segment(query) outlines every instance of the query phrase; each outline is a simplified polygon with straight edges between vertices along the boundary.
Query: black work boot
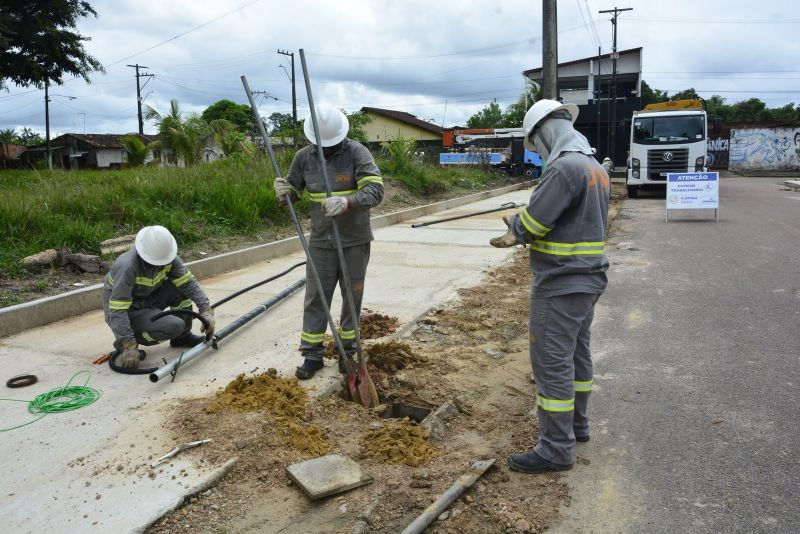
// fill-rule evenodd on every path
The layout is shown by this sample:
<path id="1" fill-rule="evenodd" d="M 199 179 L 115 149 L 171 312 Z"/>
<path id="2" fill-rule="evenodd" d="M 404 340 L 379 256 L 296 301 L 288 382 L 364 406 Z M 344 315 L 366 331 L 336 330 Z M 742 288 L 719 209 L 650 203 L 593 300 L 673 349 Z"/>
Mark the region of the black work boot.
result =
<path id="1" fill-rule="evenodd" d="M 576 434 L 575 438 L 577 442 L 583 442 L 581 443 L 589 442 L 590 440 L 590 435 L 581 436 L 577 436 Z"/>
<path id="2" fill-rule="evenodd" d="M 324 364 L 322 360 L 312 360 L 306 357 L 302 366 L 297 367 L 295 374 L 297 378 L 302 379 L 308 379 L 312 378 L 317 371 L 323 368 Z"/>
<path id="3" fill-rule="evenodd" d="M 170 347 L 193 347 L 205 341 L 205 337 L 189 332 L 185 334 L 176 338 L 170 340 Z"/>
<path id="4" fill-rule="evenodd" d="M 550 471 L 563 471 L 572 469 L 573 464 L 558 464 L 547 461 L 532 450 L 524 453 L 518 453 L 510 455 L 508 459 L 508 465 L 513 470 L 525 473 L 540 473 Z"/>

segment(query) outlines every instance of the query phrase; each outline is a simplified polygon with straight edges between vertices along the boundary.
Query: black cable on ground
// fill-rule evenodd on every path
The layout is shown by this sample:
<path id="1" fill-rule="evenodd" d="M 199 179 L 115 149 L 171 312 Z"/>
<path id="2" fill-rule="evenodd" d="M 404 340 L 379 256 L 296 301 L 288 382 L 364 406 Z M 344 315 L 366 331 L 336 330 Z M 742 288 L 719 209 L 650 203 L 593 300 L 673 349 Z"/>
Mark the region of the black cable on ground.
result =
<path id="1" fill-rule="evenodd" d="M 306 264 L 306 261 L 302 261 L 290 267 L 286 270 L 267 279 L 247 287 L 230 295 L 211 305 L 212 309 L 248 291 L 272 281 L 287 274 L 296 268 Z"/>

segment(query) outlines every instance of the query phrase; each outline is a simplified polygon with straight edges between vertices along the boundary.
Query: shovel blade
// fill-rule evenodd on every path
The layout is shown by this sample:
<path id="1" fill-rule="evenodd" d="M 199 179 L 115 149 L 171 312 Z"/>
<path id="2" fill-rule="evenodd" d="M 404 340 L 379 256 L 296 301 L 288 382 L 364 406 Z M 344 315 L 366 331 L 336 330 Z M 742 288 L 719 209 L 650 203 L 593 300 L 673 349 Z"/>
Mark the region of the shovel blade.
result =
<path id="1" fill-rule="evenodd" d="M 377 391 L 367 371 L 366 364 L 363 363 L 359 365 L 358 372 L 358 392 L 360 400 L 368 409 L 378 405 L 379 401 Z"/>

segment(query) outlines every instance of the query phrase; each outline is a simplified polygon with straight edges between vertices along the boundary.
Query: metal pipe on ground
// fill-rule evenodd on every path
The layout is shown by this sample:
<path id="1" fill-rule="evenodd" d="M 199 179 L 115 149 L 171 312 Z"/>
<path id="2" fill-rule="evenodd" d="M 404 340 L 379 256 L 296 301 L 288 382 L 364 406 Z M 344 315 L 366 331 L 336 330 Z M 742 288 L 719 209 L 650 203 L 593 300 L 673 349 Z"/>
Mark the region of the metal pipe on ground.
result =
<path id="1" fill-rule="evenodd" d="M 151 373 L 149 377 L 151 382 L 155 383 L 165 376 L 176 373 L 178 368 L 188 363 L 199 356 L 210 347 L 216 348 L 217 343 L 228 336 L 284 299 L 306 284 L 305 278 L 304 278 L 299 280 L 276 295 L 256 307 L 216 333 L 212 339 L 207 340 L 183 353 L 175 360 L 165 365 Z"/>
<path id="2" fill-rule="evenodd" d="M 508 202 L 501 205 L 500 207 L 481 211 L 463 215 L 449 217 L 435 220 L 421 223 L 416 223 L 411 225 L 412 228 L 416 228 L 460 219 L 467 218 L 479 215 L 523 207 L 525 204 L 517 204 L 512 202 Z"/>

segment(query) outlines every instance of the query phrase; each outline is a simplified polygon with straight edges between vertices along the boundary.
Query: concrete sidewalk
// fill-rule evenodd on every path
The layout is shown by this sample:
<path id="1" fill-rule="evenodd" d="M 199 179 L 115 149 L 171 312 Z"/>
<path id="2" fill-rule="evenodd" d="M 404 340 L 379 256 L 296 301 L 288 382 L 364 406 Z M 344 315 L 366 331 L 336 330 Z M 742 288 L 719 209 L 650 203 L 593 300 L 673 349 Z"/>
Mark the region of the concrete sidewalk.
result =
<path id="1" fill-rule="evenodd" d="M 40 381 L 33 387 L 4 391 L 3 397 L 28 400 L 43 392 L 65 385 L 77 371 L 90 371 L 89 385 L 100 391 L 102 397 L 91 406 L 67 414 L 50 415 L 33 424 L 2 434 L 0 461 L 5 477 L 4 496 L 0 509 L 7 530 L 15 532 L 140 532 L 214 475 L 221 465 L 193 466 L 188 453 L 151 471 L 148 463 L 177 445 L 165 439 L 165 418 L 178 399 L 211 394 L 242 372 L 261 372 L 273 367 L 283 376 L 290 376 L 301 361 L 298 349 L 303 297 L 302 289 L 219 344 L 221 350 L 207 353 L 181 369 L 174 384 L 166 379 L 152 385 L 146 376 L 116 375 L 107 365 L 92 366 L 90 362 L 110 348 L 113 337 L 98 311 L 0 339 L 0 364 L 6 377 L 24 373 L 36 374 Z M 409 224 L 494 208 L 505 202 L 527 203 L 531 191 L 521 190 L 375 231 L 363 307 L 397 317 L 407 329 L 425 311 L 455 298 L 457 289 L 478 284 L 488 270 L 508 260 L 514 249 L 499 250 L 488 246 L 488 239 L 505 231 L 499 212 L 415 229 Z M 300 252 L 201 281 L 212 302 L 281 271 L 305 258 Z M 223 327 L 305 275 L 299 270 L 226 303 L 217 310 L 217 328 Z M 0 429 L 29 421 L 25 403 L 7 403 L 0 415 Z M 339 380 L 334 364 L 306 384 L 318 393 L 331 390 Z M 172 361 L 180 352 L 163 345 L 149 348 L 145 367 L 160 365 L 162 357 Z M 338 317 L 341 303 L 337 294 L 333 307 L 334 317 Z M 77 376 L 72 383 L 84 384 L 87 373 Z"/>

